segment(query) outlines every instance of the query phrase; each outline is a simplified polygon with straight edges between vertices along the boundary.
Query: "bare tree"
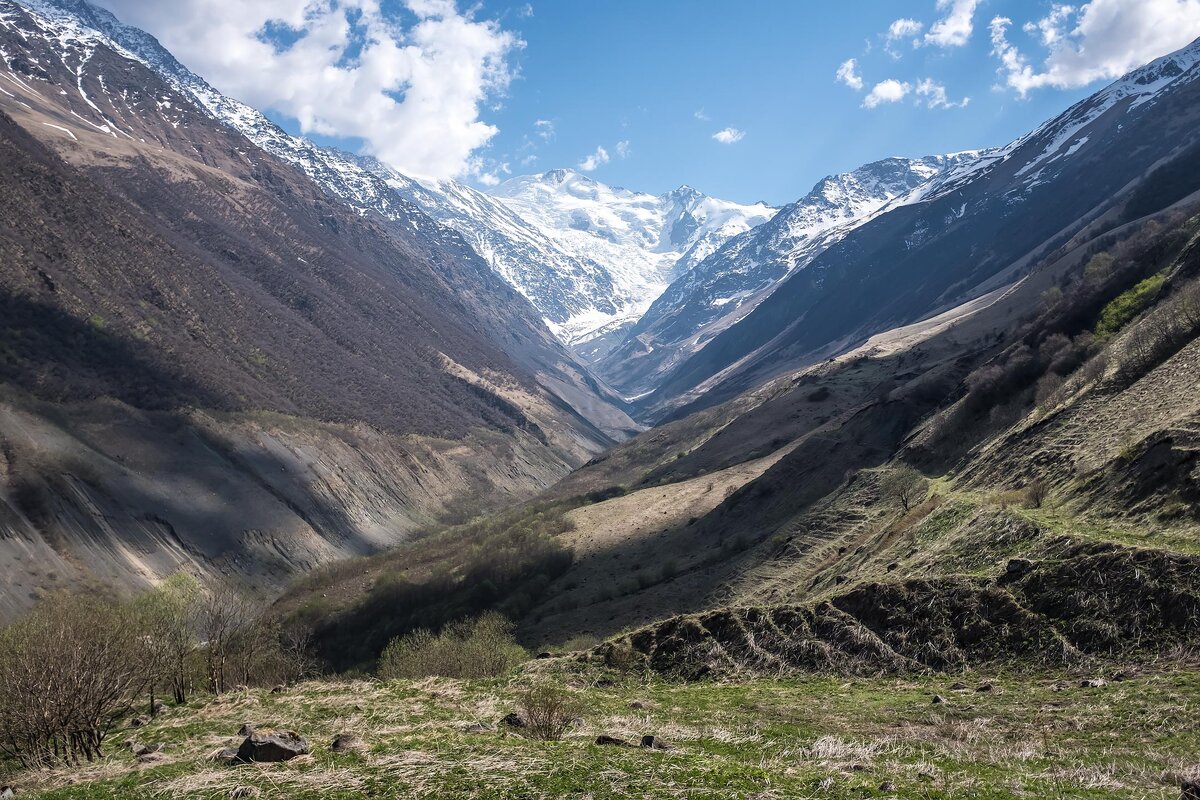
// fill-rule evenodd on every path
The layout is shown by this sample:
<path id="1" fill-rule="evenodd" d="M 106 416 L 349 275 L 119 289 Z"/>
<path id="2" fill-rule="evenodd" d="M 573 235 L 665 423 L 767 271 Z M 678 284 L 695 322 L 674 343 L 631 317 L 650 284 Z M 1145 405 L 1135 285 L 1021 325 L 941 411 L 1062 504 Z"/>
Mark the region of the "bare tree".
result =
<path id="1" fill-rule="evenodd" d="M 888 470 L 881 483 L 881 493 L 883 497 L 894 502 L 898 502 L 906 513 L 914 506 L 924 500 L 928 490 L 928 481 L 919 471 L 909 465 L 901 463 Z"/>

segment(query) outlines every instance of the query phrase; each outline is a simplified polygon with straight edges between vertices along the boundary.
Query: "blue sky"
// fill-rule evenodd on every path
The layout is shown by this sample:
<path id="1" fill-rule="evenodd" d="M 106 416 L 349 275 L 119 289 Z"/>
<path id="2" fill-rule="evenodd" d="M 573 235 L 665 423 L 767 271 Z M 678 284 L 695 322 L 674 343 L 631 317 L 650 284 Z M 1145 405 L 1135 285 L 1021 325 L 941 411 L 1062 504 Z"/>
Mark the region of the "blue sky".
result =
<path id="1" fill-rule="evenodd" d="M 461 178 L 480 187 L 512 175 L 560 167 L 587 168 L 597 180 L 660 194 L 686 182 L 716 197 L 783 204 L 803 195 L 821 177 L 891 155 L 918 156 L 1005 144 L 1134 66 L 1182 46 L 1200 34 L 1200 0 L 1096 0 L 1071 4 L 1046 0 L 858 0 L 842 3 L 759 0 L 734 4 L 712 0 L 503 0 L 471 5 L 453 0 L 203 0 L 101 0 L 128 21 L 147 29 L 218 88 L 257 106 L 289 129 L 325 143 L 372 152 L 408 174 Z"/>

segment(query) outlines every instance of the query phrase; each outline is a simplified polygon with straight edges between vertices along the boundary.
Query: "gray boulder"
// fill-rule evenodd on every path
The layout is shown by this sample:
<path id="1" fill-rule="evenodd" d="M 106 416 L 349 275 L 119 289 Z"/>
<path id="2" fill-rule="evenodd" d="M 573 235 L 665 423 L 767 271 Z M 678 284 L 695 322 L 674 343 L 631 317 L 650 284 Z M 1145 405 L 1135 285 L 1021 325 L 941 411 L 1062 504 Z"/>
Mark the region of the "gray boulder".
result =
<path id="1" fill-rule="evenodd" d="M 244 762 L 263 762 L 270 763 L 286 761 L 301 755 L 305 755 L 311 752 L 308 742 L 297 733 L 290 731 L 271 731 L 256 731 L 244 740 L 237 753 L 237 760 Z"/>

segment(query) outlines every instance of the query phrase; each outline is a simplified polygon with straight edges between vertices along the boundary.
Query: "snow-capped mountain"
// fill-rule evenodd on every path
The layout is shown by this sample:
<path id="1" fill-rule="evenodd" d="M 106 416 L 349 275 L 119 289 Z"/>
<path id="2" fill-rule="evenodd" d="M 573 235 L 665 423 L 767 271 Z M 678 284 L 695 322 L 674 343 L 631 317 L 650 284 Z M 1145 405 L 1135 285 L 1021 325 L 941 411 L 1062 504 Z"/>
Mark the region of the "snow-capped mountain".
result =
<path id="1" fill-rule="evenodd" d="M 871 335 L 948 311 L 1022 279 L 1081 232 L 1118 226 L 1184 198 L 1177 192 L 1194 172 L 1195 148 L 1200 147 L 1200 40 L 1135 70 L 1008 145 L 980 153 L 892 201 L 810 261 L 805 269 L 793 270 L 751 312 L 673 368 L 643 404 L 665 406 L 704 393 L 707 403 L 738 392 L 786 369 L 834 354 L 868 339 Z"/>
<path id="2" fill-rule="evenodd" d="M 597 304 L 592 310 L 579 313 L 559 326 L 560 335 L 579 349 L 600 337 L 607 338 L 637 320 L 672 280 L 697 264 L 729 238 L 770 220 L 777 210 L 762 203 L 747 205 L 711 198 L 686 185 L 661 196 L 606 185 L 571 170 L 559 169 L 536 175 L 515 177 L 489 191 L 527 223 L 555 242 L 558 247 L 582 263 L 602 266 L 611 278 L 611 311 Z"/>
<path id="3" fill-rule="evenodd" d="M 907 197 L 915 188 L 928 185 L 958 165 L 975 161 L 977 152 L 912 159 L 895 157 L 868 164 L 851 172 L 825 177 L 806 196 L 784 208 L 766 223 L 731 238 L 677 278 L 658 298 L 618 346 L 597 365 L 602 374 L 627 395 L 636 396 L 652 389 L 658 377 L 688 355 L 702 348 L 712 337 L 749 313 L 788 274 L 807 265 L 814 257 L 899 198 Z"/>

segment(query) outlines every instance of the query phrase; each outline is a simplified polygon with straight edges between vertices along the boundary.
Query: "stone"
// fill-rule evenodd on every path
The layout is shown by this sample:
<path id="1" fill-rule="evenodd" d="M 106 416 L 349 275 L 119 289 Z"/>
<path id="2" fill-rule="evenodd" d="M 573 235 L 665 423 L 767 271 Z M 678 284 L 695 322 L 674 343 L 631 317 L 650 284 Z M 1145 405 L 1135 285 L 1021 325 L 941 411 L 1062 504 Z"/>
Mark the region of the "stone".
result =
<path id="1" fill-rule="evenodd" d="M 234 763 L 238 760 L 238 750 L 234 748 L 222 748 L 209 755 L 208 760 L 212 762 L 224 764 L 228 765 Z"/>
<path id="2" fill-rule="evenodd" d="M 955 683 L 951 684 L 949 688 L 956 691 L 966 690 L 969 686 L 967 684 L 961 681 L 956 681 Z"/>
<path id="3" fill-rule="evenodd" d="M 130 721 L 130 727 L 135 728 L 143 727 L 151 721 L 145 716 L 137 716 Z"/>
<path id="4" fill-rule="evenodd" d="M 154 753 L 158 753 L 165 749 L 165 743 L 160 742 L 149 745 L 136 745 L 133 749 L 134 755 L 138 757 Z"/>
<path id="5" fill-rule="evenodd" d="M 0 799 L 7 800 L 16 796 L 16 788 L 11 786 L 0 786 Z"/>
<path id="6" fill-rule="evenodd" d="M 244 737 L 250 737 L 255 731 L 255 727 L 250 723 L 243 723 L 238 731 L 238 735 Z"/>
<path id="7" fill-rule="evenodd" d="M 355 752 L 361 752 L 367 749 L 365 742 L 357 734 L 346 732 L 336 734 L 331 744 L 331 750 L 336 753 Z"/>
<path id="8" fill-rule="evenodd" d="M 994 685 L 989 682 L 986 682 L 981 684 L 976 688 L 976 692 L 990 692 L 994 690 Z"/>
<path id="9" fill-rule="evenodd" d="M 1082 679 L 1079 684 L 1081 688 L 1100 688 L 1108 684 L 1103 678 L 1095 678 L 1093 679 Z"/>
<path id="10" fill-rule="evenodd" d="M 546 651 L 544 651 L 537 654 L 536 658 L 541 660 L 553 658 L 553 653 Z"/>
<path id="11" fill-rule="evenodd" d="M 855 763 L 850 765 L 850 770 L 856 772 L 863 772 L 867 771 L 867 768 L 864 764 Z"/>
<path id="12" fill-rule="evenodd" d="M 645 701 L 634 700 L 629 703 L 629 709 L 640 710 L 645 710 L 649 708 L 649 705 Z"/>
<path id="13" fill-rule="evenodd" d="M 275 685 L 270 691 L 271 694 L 282 694 L 286 688 L 283 685 Z"/>
<path id="14" fill-rule="evenodd" d="M 527 727 L 527 722 L 517 713 L 513 712 L 505 716 L 502 720 L 502 724 L 514 728 L 523 728 Z"/>
<path id="15" fill-rule="evenodd" d="M 261 762 L 272 763 L 285 761 L 310 752 L 309 744 L 304 738 L 292 731 L 256 731 L 244 740 L 237 753 L 237 760 L 244 762 Z"/>
<path id="16" fill-rule="evenodd" d="M 162 762 L 166 760 L 166 756 L 158 752 L 148 752 L 143 754 L 138 755 L 136 760 L 138 765 L 150 765 Z"/>
<path id="17" fill-rule="evenodd" d="M 607 735 L 600 735 L 595 739 L 595 744 L 605 746 L 629 747 L 632 745 L 627 741 L 620 738 Z"/>
<path id="18" fill-rule="evenodd" d="M 644 735 L 641 741 L 641 747 L 647 749 L 666 750 L 671 749 L 671 746 L 661 738 L 654 735 Z"/>
<path id="19" fill-rule="evenodd" d="M 1181 786 L 1181 791 L 1180 800 L 1200 800 L 1200 778 L 1192 780 L 1184 780 Z"/>
<path id="20" fill-rule="evenodd" d="M 899 562 L 893 562 L 888 564 L 886 568 L 888 572 L 894 571 L 900 567 Z"/>
<path id="21" fill-rule="evenodd" d="M 238 786 L 230 790 L 228 796 L 234 799 L 256 798 L 261 795 L 261 790 L 256 787 L 248 786 Z"/>
<path id="22" fill-rule="evenodd" d="M 156 700 L 152 705 L 150 711 L 151 716 L 155 716 L 161 713 L 165 710 L 165 706 L 163 702 Z"/>
<path id="23" fill-rule="evenodd" d="M 496 730 L 496 726 L 486 722 L 475 722 L 464 727 L 464 733 L 479 734 L 493 732 Z"/>
<path id="24" fill-rule="evenodd" d="M 1015 558 L 1008 561 L 1005 568 L 1006 576 L 1010 578 L 1017 578 L 1029 573 L 1034 567 L 1034 563 L 1026 559 Z"/>
<path id="25" fill-rule="evenodd" d="M 932 704 L 936 705 L 945 704 L 945 699 L 939 695 L 935 694 L 932 698 Z"/>
<path id="26" fill-rule="evenodd" d="M 878 790 L 882 792 L 891 792 L 896 790 L 896 784 L 891 781 L 883 781 L 880 785 Z"/>

